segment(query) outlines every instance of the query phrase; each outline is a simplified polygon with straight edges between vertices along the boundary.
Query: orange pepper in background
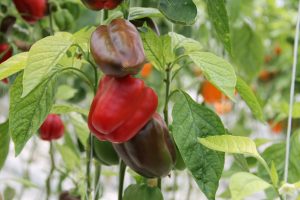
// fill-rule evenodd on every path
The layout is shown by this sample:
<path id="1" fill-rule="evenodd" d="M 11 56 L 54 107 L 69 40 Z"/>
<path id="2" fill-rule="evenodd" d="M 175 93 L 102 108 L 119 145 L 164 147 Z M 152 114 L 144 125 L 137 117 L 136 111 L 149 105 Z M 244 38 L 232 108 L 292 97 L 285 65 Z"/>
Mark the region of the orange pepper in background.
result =
<path id="1" fill-rule="evenodd" d="M 273 133 L 278 134 L 282 133 L 283 129 L 283 124 L 284 123 L 280 122 L 275 123 L 271 120 L 268 122 Z"/>
<path id="2" fill-rule="evenodd" d="M 224 97 L 220 90 L 218 89 L 213 85 L 209 82 L 208 81 L 204 81 L 201 88 L 201 93 L 204 99 L 204 102 L 207 103 L 212 103 L 219 102 L 223 99 L 221 98 Z"/>
<path id="3" fill-rule="evenodd" d="M 144 65 L 141 72 L 141 76 L 144 78 L 145 78 L 149 77 L 152 72 L 153 68 L 153 65 L 151 63 L 148 63 L 144 64 Z"/>
<path id="4" fill-rule="evenodd" d="M 215 101 L 214 106 L 216 113 L 218 113 L 220 115 L 228 113 L 232 111 L 233 104 L 231 103 L 233 102 L 227 101 L 219 101 L 221 102 L 216 102 Z"/>
<path id="5" fill-rule="evenodd" d="M 272 77 L 272 73 L 266 70 L 262 70 L 259 75 L 259 79 L 262 81 L 267 81 L 271 79 Z"/>

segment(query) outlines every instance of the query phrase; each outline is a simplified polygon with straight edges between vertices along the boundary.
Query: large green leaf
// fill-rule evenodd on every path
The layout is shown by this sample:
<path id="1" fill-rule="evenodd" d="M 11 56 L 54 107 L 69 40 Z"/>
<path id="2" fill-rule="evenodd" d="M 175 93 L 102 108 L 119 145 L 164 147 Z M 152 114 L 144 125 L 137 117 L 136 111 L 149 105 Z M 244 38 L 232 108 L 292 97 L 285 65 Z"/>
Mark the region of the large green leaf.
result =
<path id="1" fill-rule="evenodd" d="M 174 23 L 178 23 L 183 24 L 190 25 L 194 23 L 197 15 L 197 8 L 193 1 L 194 0 L 160 0 L 159 3 L 159 9 L 166 17 L 167 18 Z"/>
<path id="2" fill-rule="evenodd" d="M 28 52 L 24 52 L 15 55 L 4 62 L 0 64 L 0 80 L 1 80 L 18 72 L 24 69 L 25 68 L 28 56 Z"/>
<path id="3" fill-rule="evenodd" d="M 37 87 L 25 97 L 21 99 L 22 91 L 22 80 L 23 74 L 19 74 L 14 83 L 11 89 L 10 94 L 10 101 L 9 124 L 9 131 L 11 135 L 13 141 L 15 145 L 15 152 L 17 156 L 20 153 L 28 140 L 30 139 L 33 134 L 35 134 L 47 116 L 50 111 L 52 106 L 55 93 L 55 89 L 56 75 L 46 80 Z"/>
<path id="4" fill-rule="evenodd" d="M 244 79 L 248 81 L 255 77 L 259 72 L 262 66 L 263 62 L 264 47 L 261 39 L 252 29 L 249 25 L 245 24 L 240 28 L 235 28 L 231 29 L 232 37 L 231 36 L 232 42 L 232 51 L 233 59 L 237 65 L 239 73 L 241 74 Z"/>
<path id="5" fill-rule="evenodd" d="M 208 199 L 215 199 L 215 194 L 218 188 L 219 180 L 223 171 L 224 161 L 224 154 L 209 149 L 198 143 L 198 137 L 203 137 L 220 134 L 225 134 L 225 130 L 221 121 L 215 113 L 209 109 L 193 101 L 189 95 L 182 91 L 176 92 L 176 99 L 172 114 L 174 120 L 172 125 L 173 135 L 176 143 L 184 161 L 188 169 L 192 174 L 195 180 Z"/>
<path id="6" fill-rule="evenodd" d="M 206 0 L 207 8 L 209 17 L 212 22 L 215 29 L 218 37 L 220 41 L 224 44 L 226 50 L 231 54 L 231 44 L 230 33 L 229 22 L 225 5 L 225 1 L 223 0 Z"/>
<path id="7" fill-rule="evenodd" d="M 199 142 L 206 147 L 214 150 L 223 152 L 228 153 L 232 153 L 249 155 L 254 157 L 258 157 L 260 156 L 258 152 L 257 151 L 256 146 L 254 141 L 247 137 L 238 136 L 226 135 L 221 135 L 219 136 L 211 136 L 204 138 L 199 138 Z"/>
<path id="8" fill-rule="evenodd" d="M 245 172 L 238 172 L 231 177 L 229 186 L 231 194 L 231 199 L 234 200 L 242 200 L 246 197 L 257 192 L 262 191 L 270 187 L 271 187 L 271 185 L 258 177 L 252 174 Z"/>
<path id="9" fill-rule="evenodd" d="M 6 159 L 9 151 L 10 138 L 9 131 L 9 125 L 8 121 L 4 122 L 6 123 L 0 124 L 0 156 L 0 171 L 4 164 Z"/>
<path id="10" fill-rule="evenodd" d="M 24 71 L 23 84 L 23 88 L 22 97 L 27 95 L 36 87 L 43 81 L 53 74 L 56 65 L 65 54 L 69 48 L 72 44 L 72 38 L 70 34 L 66 33 L 61 33 L 54 36 L 49 36 L 40 40 L 33 45 L 30 50 L 27 61 L 27 65 Z"/>
<path id="11" fill-rule="evenodd" d="M 144 29 L 144 30 L 141 34 L 141 35 L 143 42 L 145 53 L 147 58 L 156 68 L 161 70 L 165 68 L 166 64 L 171 62 L 175 59 L 172 49 L 171 38 L 169 35 L 159 36 L 150 29 Z"/>
<path id="12" fill-rule="evenodd" d="M 155 187 L 150 187 L 145 184 L 140 185 L 136 184 L 132 185 L 129 185 L 131 186 L 127 187 L 124 193 L 124 195 L 123 200 L 131 200 L 135 199 L 140 200 L 163 200 L 163 196 L 159 188 Z"/>
<path id="13" fill-rule="evenodd" d="M 211 53 L 207 52 L 191 52 L 193 53 L 189 53 L 189 57 L 192 59 L 195 64 L 201 68 L 206 78 L 226 95 L 233 100 L 234 98 L 234 93 L 236 85 L 237 78 L 233 67 L 225 60 Z"/>
<path id="14" fill-rule="evenodd" d="M 255 95 L 251 89 L 246 83 L 244 80 L 239 77 L 238 76 L 237 81 L 236 88 L 238 92 L 241 97 L 246 103 L 252 112 L 254 116 L 258 119 L 262 121 L 264 120 L 263 112 L 260 104 L 258 100 Z"/>
<path id="15" fill-rule="evenodd" d="M 175 49 L 182 48 L 180 47 L 184 48 L 185 52 L 185 54 L 187 54 L 191 52 L 197 51 L 201 51 L 203 47 L 202 46 L 199 42 L 190 38 L 187 38 L 184 36 L 174 32 L 170 32 L 169 34 L 172 39 L 172 47 Z"/>

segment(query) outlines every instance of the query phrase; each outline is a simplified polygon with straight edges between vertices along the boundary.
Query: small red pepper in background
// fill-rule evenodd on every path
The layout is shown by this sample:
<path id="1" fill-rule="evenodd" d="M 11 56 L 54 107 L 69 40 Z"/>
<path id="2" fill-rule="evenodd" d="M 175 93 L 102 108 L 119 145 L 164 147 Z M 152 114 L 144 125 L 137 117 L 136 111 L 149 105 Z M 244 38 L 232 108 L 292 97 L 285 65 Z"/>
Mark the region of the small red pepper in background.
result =
<path id="1" fill-rule="evenodd" d="M 10 45 L 6 43 L 1 43 L 0 46 L 0 63 L 4 62 L 5 61 L 12 56 L 13 52 L 12 49 Z M 6 78 L 2 80 L 1 81 L 6 84 L 8 83 L 8 79 Z"/>
<path id="2" fill-rule="evenodd" d="M 88 119 L 88 124 L 91 131 L 99 140 L 105 140 L 116 143 L 126 142 L 137 134 L 140 129 L 150 120 L 156 109 L 158 104 L 158 98 L 155 92 L 150 88 L 146 86 L 142 80 L 128 76 L 121 78 L 117 78 L 110 76 L 105 76 L 101 81 L 96 95 L 92 103 Z"/>
<path id="3" fill-rule="evenodd" d="M 58 139 L 62 137 L 64 133 L 64 125 L 61 119 L 58 115 L 54 114 L 49 114 L 46 119 L 41 126 L 39 130 L 40 136 L 42 140 L 50 141 L 53 140 Z"/>
<path id="4" fill-rule="evenodd" d="M 90 47 L 91 53 L 95 61 L 102 71 L 107 75 L 119 77 L 123 77 L 127 75 L 134 75 L 138 73 L 143 66 L 145 62 L 145 55 L 142 42 L 138 32 L 134 25 L 127 21 L 123 19 L 115 19 L 108 25 L 102 25 L 97 28 L 93 33 L 91 37 Z"/>
<path id="5" fill-rule="evenodd" d="M 92 10 L 103 10 L 101 9 L 111 10 L 117 7 L 123 0 L 82 0 L 83 4 L 88 8 Z"/>
<path id="6" fill-rule="evenodd" d="M 159 114 L 155 113 L 150 121 L 130 140 L 124 143 L 118 144 L 113 144 L 114 147 L 119 156 L 125 163 L 128 166 L 138 173 L 147 178 L 162 177 L 167 176 L 176 163 L 176 148 L 172 139 L 169 134 L 168 128 L 163 120 Z"/>
<path id="7" fill-rule="evenodd" d="M 153 69 L 153 65 L 150 63 L 146 63 L 142 69 L 141 72 L 141 77 L 146 78 L 148 78 L 151 74 Z"/>
<path id="8" fill-rule="evenodd" d="M 43 18 L 47 12 L 47 0 L 13 0 L 14 3 L 18 11 L 23 19 L 29 23 L 32 24 L 39 20 Z"/>

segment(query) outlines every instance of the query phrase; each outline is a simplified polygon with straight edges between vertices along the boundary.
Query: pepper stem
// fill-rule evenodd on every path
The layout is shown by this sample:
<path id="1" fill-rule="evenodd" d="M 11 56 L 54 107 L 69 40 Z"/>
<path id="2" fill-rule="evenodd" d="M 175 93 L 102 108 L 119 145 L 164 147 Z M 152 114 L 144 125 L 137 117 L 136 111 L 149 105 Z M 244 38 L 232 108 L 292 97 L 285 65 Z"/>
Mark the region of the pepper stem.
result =
<path id="1" fill-rule="evenodd" d="M 51 163 L 51 166 L 49 174 L 46 181 L 46 195 L 47 193 L 46 199 L 48 200 L 50 198 L 51 190 L 51 181 L 52 175 L 55 169 L 55 164 L 53 150 L 53 144 L 51 140 L 50 142 L 50 147 L 49 151 Z"/>
<path id="2" fill-rule="evenodd" d="M 119 173 L 119 187 L 118 196 L 118 200 L 122 200 L 123 196 L 123 192 L 124 180 L 126 167 L 125 163 L 121 160 L 120 164 Z"/>

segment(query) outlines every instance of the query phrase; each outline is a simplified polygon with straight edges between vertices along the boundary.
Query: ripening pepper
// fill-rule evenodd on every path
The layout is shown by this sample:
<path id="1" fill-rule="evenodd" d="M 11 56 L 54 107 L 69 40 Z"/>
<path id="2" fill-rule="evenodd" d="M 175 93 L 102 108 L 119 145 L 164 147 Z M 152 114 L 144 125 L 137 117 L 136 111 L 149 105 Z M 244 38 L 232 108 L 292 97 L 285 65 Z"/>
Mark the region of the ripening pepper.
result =
<path id="1" fill-rule="evenodd" d="M 5 43 L 1 43 L 0 46 L 0 63 L 4 62 L 5 61 L 12 56 L 13 51 L 12 50 L 11 46 L 9 44 Z M 8 83 L 8 79 L 6 78 L 2 80 L 1 81 L 6 84 Z"/>
<path id="2" fill-rule="evenodd" d="M 82 0 L 83 4 L 88 8 L 92 10 L 103 10 L 101 9 L 111 10 L 117 7 L 123 0 Z"/>
<path id="3" fill-rule="evenodd" d="M 101 164 L 109 166 L 119 164 L 119 158 L 111 143 L 107 141 L 101 141 L 97 139 L 97 138 L 93 136 L 93 148 L 94 156 Z"/>
<path id="4" fill-rule="evenodd" d="M 128 166 L 138 173 L 147 178 L 162 177 L 167 176 L 172 168 L 174 167 L 176 160 L 176 148 L 171 137 L 170 137 L 168 129 L 165 123 L 159 114 L 155 113 L 150 121 L 140 130 L 138 134 L 130 140 L 124 143 L 118 144 L 113 144 L 114 147 L 119 156 L 125 163 Z"/>
<path id="5" fill-rule="evenodd" d="M 115 19 L 108 25 L 102 25 L 97 28 L 93 33 L 91 37 L 90 47 L 91 53 L 95 61 L 100 68 L 106 75 L 110 75 L 118 77 L 123 77 L 127 75 L 134 75 L 138 73 L 143 66 L 145 62 L 145 55 L 142 42 L 138 32 L 134 25 L 127 21 L 123 19 Z"/>
<path id="6" fill-rule="evenodd" d="M 105 76 L 100 82 L 98 90 L 90 109 L 88 120 L 88 125 L 92 133 L 100 140 L 108 141 L 116 143 L 120 143 L 125 142 L 134 137 L 141 128 L 150 120 L 156 109 L 158 104 L 158 98 L 155 92 L 150 88 L 146 86 L 142 80 L 128 76 L 120 78 L 116 78 L 111 76 Z"/>
<path id="7" fill-rule="evenodd" d="M 18 11 L 23 19 L 29 23 L 32 24 L 39 20 L 43 18 L 47 12 L 47 8 L 48 8 L 47 4 L 47 0 L 13 0 L 14 3 Z"/>
<path id="8" fill-rule="evenodd" d="M 42 140 L 44 140 L 49 141 L 58 139 L 62 137 L 64 133 L 64 125 L 61 119 L 58 115 L 54 114 L 49 114 L 46 119 L 41 126 L 39 130 L 40 136 Z"/>

